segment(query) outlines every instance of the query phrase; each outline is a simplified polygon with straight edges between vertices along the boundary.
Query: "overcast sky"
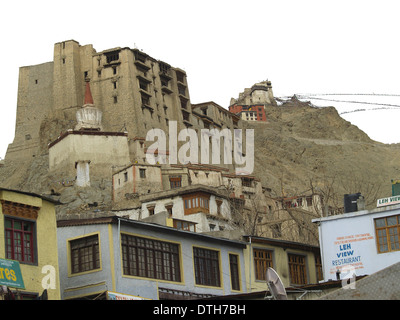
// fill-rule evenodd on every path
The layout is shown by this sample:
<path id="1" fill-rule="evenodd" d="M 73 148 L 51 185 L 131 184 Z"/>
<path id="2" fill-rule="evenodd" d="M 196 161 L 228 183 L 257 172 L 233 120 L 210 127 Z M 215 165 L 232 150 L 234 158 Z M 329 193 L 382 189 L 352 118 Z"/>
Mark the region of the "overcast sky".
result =
<path id="1" fill-rule="evenodd" d="M 82 45 L 92 44 L 98 52 L 115 47 L 139 48 L 154 58 L 185 70 L 188 76 L 189 92 L 193 104 L 212 100 L 227 109 L 231 97 L 235 97 L 247 87 L 264 80 L 272 81 L 274 95 L 278 97 L 296 94 L 356 93 L 400 95 L 400 80 L 399 11 L 396 1 L 339 1 L 284 1 L 251 0 L 241 1 L 202 0 L 104 1 L 79 0 L 59 1 L 23 1 L 15 0 L 2 3 L 0 24 L 2 36 L 0 55 L 2 74 L 1 78 L 0 157 L 4 157 L 8 145 L 14 138 L 19 67 L 38 64 L 53 60 L 53 43 L 74 39 Z M 321 96 L 320 98 L 350 101 L 373 101 L 382 105 L 352 104 L 319 100 L 311 101 L 316 105 L 334 105 L 340 112 L 358 109 L 372 109 L 388 104 L 394 105 L 389 109 L 347 113 L 342 116 L 359 127 L 375 140 L 387 143 L 400 142 L 396 119 L 400 117 L 400 97 L 366 96 Z"/>

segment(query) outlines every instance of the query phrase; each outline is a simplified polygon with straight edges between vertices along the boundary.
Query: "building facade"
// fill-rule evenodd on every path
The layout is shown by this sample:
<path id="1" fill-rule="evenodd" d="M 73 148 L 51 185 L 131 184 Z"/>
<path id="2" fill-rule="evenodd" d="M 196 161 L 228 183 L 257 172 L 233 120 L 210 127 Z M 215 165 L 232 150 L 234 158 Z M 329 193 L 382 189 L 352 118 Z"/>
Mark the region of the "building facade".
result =
<path id="1" fill-rule="evenodd" d="M 312 220 L 318 225 L 322 260 L 325 281 L 338 278 L 349 278 L 354 275 L 359 276 L 372 274 L 399 261 L 400 257 L 400 246 L 399 242 L 400 222 L 400 205 L 391 205 L 369 210 L 356 211 Z"/>
<path id="2" fill-rule="evenodd" d="M 235 104 L 230 106 L 229 107 L 229 111 L 235 114 L 243 120 L 250 121 L 256 121 L 263 122 L 267 121 L 265 112 L 265 108 L 264 105 L 241 105 Z"/>
<path id="3" fill-rule="evenodd" d="M 58 234 L 61 288 L 62 299 L 105 299 L 108 292 L 133 296 L 139 299 L 195 299 L 234 293 L 246 292 L 243 250 L 245 246 L 244 242 L 212 237 L 191 232 L 182 231 L 154 224 L 116 217 L 58 221 Z"/>
<path id="4" fill-rule="evenodd" d="M 299 287 L 311 284 L 315 284 L 323 279 L 320 255 L 320 251 L 318 246 L 308 245 L 298 242 L 280 240 L 269 238 L 251 236 L 244 236 L 247 246 L 245 252 L 246 273 L 247 281 L 250 285 L 252 291 L 257 291 L 268 290 L 266 279 L 266 272 L 267 268 L 271 267 L 277 272 L 285 287 Z"/>
<path id="5" fill-rule="evenodd" d="M 0 239 L 5 240 L 0 247 L 0 258 L 17 261 L 19 262 L 22 277 L 25 288 L 16 290 L 12 287 L 10 288 L 14 295 L 18 299 L 37 299 L 45 294 L 46 298 L 50 300 L 60 300 L 60 287 L 57 242 L 57 233 L 55 207 L 55 203 L 51 199 L 45 198 L 35 194 L 6 189 L 0 189 Z"/>

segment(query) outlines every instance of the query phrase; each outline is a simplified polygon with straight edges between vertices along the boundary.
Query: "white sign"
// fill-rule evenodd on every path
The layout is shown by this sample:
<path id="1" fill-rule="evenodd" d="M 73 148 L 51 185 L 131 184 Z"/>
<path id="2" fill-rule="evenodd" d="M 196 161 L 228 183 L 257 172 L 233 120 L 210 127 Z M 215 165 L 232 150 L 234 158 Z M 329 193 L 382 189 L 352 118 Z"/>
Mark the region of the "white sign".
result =
<path id="1" fill-rule="evenodd" d="M 119 293 L 110 291 L 107 292 L 108 300 L 151 300 L 143 297 L 126 294 Z"/>
<path id="2" fill-rule="evenodd" d="M 377 207 L 379 207 L 391 205 L 400 204 L 400 196 L 391 196 L 393 197 L 382 198 L 377 200 Z"/>

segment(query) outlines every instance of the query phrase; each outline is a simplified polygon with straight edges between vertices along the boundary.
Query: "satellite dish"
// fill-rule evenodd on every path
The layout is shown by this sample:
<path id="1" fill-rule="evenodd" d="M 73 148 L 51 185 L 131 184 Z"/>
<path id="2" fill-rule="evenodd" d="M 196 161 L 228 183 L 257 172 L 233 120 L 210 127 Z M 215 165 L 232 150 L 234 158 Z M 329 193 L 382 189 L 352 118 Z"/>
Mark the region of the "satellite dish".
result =
<path id="1" fill-rule="evenodd" d="M 269 288 L 270 293 L 272 294 L 272 298 L 275 300 L 287 300 L 287 296 L 285 288 L 279 276 L 274 269 L 269 267 L 266 271 L 266 281 Z"/>

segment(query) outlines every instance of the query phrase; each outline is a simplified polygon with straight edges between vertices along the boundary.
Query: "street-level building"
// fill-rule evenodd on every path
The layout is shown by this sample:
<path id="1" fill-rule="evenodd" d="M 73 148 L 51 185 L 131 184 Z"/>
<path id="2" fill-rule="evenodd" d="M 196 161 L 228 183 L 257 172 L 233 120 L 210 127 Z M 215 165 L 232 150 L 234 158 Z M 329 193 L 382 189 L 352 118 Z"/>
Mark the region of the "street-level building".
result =
<path id="1" fill-rule="evenodd" d="M 0 257 L 2 264 L 0 275 L 0 280 L 8 279 L 15 282 L 8 285 L 14 299 L 37 299 L 60 300 L 60 289 L 58 259 L 56 218 L 54 201 L 36 194 L 13 190 L 0 188 L 0 237 L 3 241 L 0 247 Z M 20 275 L 23 279 L 19 279 L 15 271 L 12 273 L 5 271 L 7 263 L 15 265 L 19 264 Z"/>
<path id="2" fill-rule="evenodd" d="M 102 299 L 126 296 L 138 299 L 190 299 L 246 292 L 244 261 L 243 250 L 246 244 L 240 241 L 218 238 L 180 230 L 155 224 L 112 216 L 89 219 L 67 220 L 58 221 L 58 234 L 61 292 L 62 299 Z"/>
<path id="3" fill-rule="evenodd" d="M 319 247 L 298 242 L 280 240 L 254 236 L 245 236 L 244 240 L 248 243 L 244 254 L 247 273 L 247 281 L 251 287 L 250 292 L 268 290 L 266 279 L 266 272 L 267 268 L 272 268 L 277 272 L 285 287 L 298 287 L 318 283 L 322 278 L 322 271 Z"/>
<path id="4" fill-rule="evenodd" d="M 324 280 L 350 278 L 355 274 L 356 276 L 372 274 L 389 266 L 400 261 L 400 244 L 399 240 L 400 224 L 400 205 L 390 205 L 376 208 L 372 210 L 364 210 L 346 213 L 338 215 L 321 218 L 312 220 L 319 225 L 319 237 L 324 275 Z M 378 199 L 378 206 L 380 205 L 379 201 L 383 202 L 383 199 Z"/>

